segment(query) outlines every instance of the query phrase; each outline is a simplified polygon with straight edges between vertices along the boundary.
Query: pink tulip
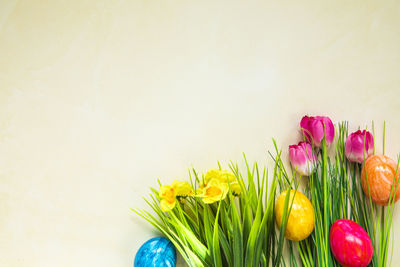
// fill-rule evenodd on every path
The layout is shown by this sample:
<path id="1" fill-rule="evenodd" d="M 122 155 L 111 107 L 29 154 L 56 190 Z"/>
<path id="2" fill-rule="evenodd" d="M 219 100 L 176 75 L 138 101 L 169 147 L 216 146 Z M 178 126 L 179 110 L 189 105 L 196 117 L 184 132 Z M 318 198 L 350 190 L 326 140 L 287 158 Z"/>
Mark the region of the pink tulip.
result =
<path id="1" fill-rule="evenodd" d="M 312 117 L 304 116 L 300 123 L 301 128 L 308 142 L 312 142 L 317 147 L 321 148 L 324 135 L 326 136 L 326 143 L 328 147 L 334 139 L 335 131 L 332 121 L 328 117 L 320 116 Z"/>
<path id="2" fill-rule="evenodd" d="M 316 158 L 312 150 L 312 146 L 308 143 L 304 142 L 301 142 L 297 144 L 299 145 L 290 145 L 289 148 L 289 158 L 292 165 L 296 170 L 297 173 L 299 173 L 304 176 L 308 176 L 313 173 L 316 167 Z"/>
<path id="3" fill-rule="evenodd" d="M 373 136 L 369 131 L 363 130 L 364 131 L 358 130 L 348 136 L 345 145 L 345 154 L 349 161 L 354 162 L 362 163 L 364 160 L 364 152 L 366 160 L 373 152 L 374 144 Z"/>

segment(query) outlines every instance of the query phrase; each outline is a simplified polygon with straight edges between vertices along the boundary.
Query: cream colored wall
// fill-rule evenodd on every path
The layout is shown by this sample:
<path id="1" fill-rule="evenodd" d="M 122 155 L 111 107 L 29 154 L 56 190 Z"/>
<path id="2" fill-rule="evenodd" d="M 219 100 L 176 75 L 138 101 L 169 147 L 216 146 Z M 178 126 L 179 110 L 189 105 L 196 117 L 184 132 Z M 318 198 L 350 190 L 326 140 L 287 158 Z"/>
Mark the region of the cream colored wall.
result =
<path id="1" fill-rule="evenodd" d="M 385 118 L 387 122 L 387 154 L 395 157 L 400 151 L 399 133 L 400 129 L 400 1 L 394 1 L 177 1 L 132 0 L 22 1 L 2 0 L 0 4 L 0 266 L 75 266 L 132 266 L 134 256 L 141 243 L 155 235 L 155 231 L 131 212 L 130 207 L 147 207 L 141 197 L 149 192 L 149 186 L 156 186 L 156 177 L 165 183 L 186 176 L 188 167 L 195 166 L 201 171 L 216 166 L 216 159 L 224 162 L 241 160 L 241 151 L 246 152 L 250 160 L 264 161 L 275 137 L 284 150 L 298 139 L 298 123 L 303 114 L 326 114 L 335 121 L 350 120 L 352 129 L 367 125 L 374 119 L 379 128 Z M 395 215 L 396 249 L 400 248 L 400 211 L 398 207 Z M 400 256 L 397 252 L 392 261 L 399 262 Z"/>

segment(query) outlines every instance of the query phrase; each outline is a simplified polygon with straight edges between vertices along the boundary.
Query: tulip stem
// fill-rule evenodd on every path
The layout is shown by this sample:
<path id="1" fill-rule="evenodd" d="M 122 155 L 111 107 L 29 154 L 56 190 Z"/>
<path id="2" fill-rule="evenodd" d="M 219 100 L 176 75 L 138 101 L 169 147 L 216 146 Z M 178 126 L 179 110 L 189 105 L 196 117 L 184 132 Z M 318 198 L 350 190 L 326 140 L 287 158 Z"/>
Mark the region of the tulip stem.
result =
<path id="1" fill-rule="evenodd" d="M 329 228 L 328 207 L 328 182 L 327 184 L 328 178 L 327 156 L 327 152 L 326 137 L 324 137 L 322 141 L 322 146 L 323 168 L 323 186 L 324 208 L 324 235 L 325 235 L 324 239 L 325 243 L 325 266 L 328 266 L 329 241 Z"/>

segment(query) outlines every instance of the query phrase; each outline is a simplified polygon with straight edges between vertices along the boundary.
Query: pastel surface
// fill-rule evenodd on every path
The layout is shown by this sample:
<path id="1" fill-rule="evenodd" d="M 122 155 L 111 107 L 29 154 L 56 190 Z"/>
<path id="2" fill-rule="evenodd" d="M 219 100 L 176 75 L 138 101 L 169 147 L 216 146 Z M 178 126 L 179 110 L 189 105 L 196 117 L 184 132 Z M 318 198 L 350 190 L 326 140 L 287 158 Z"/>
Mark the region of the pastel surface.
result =
<path id="1" fill-rule="evenodd" d="M 283 150 L 282 157 L 289 164 L 286 147 L 301 140 L 298 122 L 305 115 L 328 115 L 334 123 L 348 119 L 350 133 L 375 121 L 376 152 L 382 153 L 382 120 L 387 122 L 385 154 L 395 159 L 400 150 L 400 99 L 399 95 L 400 45 L 400 0 L 323 1 L 307 0 L 264 1 L 220 0 L 183 1 L 179 0 L 0 0 L 0 267 L 119 267 L 132 266 L 133 256 L 144 242 L 160 233 L 129 210 L 133 208 L 149 209 L 142 197 L 147 195 L 150 186 L 158 188 L 157 178 L 164 184 L 170 184 L 173 180 L 186 178 L 188 168 L 195 167 L 199 172 L 218 167 L 217 160 L 226 167 L 230 160 L 241 163 L 243 151 L 250 161 L 269 162 L 271 174 L 274 165 L 266 151 L 275 151 L 270 138 L 275 138 Z M 400 211 L 397 203 L 394 214 L 395 248 L 400 250 Z M 392 262 L 400 262 L 400 253 L 394 253 Z M 177 266 L 186 266 L 179 256 Z"/>

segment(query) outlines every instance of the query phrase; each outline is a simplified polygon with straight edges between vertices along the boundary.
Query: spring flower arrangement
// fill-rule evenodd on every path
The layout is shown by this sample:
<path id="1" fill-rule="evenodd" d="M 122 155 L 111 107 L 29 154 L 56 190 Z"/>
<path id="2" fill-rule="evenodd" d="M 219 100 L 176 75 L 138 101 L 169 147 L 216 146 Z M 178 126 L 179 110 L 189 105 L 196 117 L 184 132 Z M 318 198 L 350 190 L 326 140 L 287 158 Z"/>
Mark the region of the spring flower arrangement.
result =
<path id="1" fill-rule="evenodd" d="M 374 123 L 371 131 L 361 129 L 348 135 L 348 123 L 344 122 L 334 125 L 328 117 L 318 116 L 314 117 L 304 116 L 299 123 L 303 138 L 296 144 L 289 146 L 287 155 L 282 153 L 274 139 L 275 154 L 269 153 L 274 163 L 272 171 L 255 163 L 250 165 L 244 156 L 244 171 L 232 162 L 224 170 L 218 162 L 218 167 L 201 174 L 194 169 L 190 171 L 186 181 L 174 181 L 169 185 L 160 185 L 159 189 L 151 188 L 150 198 L 145 199 L 153 211 L 133 210 L 161 232 L 175 247 L 189 266 L 385 266 L 390 266 L 393 249 L 390 245 L 390 240 L 393 236 L 392 223 L 395 202 L 400 198 L 399 181 L 399 156 L 396 162 L 385 154 L 385 137 L 382 144 L 382 155 L 376 152 L 374 138 Z M 291 168 L 286 168 L 283 160 L 289 158 Z M 289 257 L 282 257 L 285 252 Z"/>
<path id="2" fill-rule="evenodd" d="M 161 185 L 158 190 L 153 188 L 150 197 L 147 202 L 153 210 L 154 215 L 147 211 L 133 210 L 150 223 L 169 239 L 180 253 L 189 266 L 266 266 L 270 264 L 277 266 L 282 262 L 283 238 L 277 243 L 274 211 L 276 191 L 280 170 L 276 164 L 271 184 L 267 182 L 268 172 L 266 168 L 260 169 L 256 163 L 250 167 L 245 157 L 246 170 L 244 174 L 240 171 L 238 165 L 231 163 L 229 170 L 223 170 L 220 165 L 218 169 L 212 169 L 201 175 L 194 170 L 190 171 L 188 181 L 175 181 L 170 185 Z M 287 202 L 282 216 L 287 218 Z M 283 219 L 283 224 L 287 223 L 287 219 Z"/>

